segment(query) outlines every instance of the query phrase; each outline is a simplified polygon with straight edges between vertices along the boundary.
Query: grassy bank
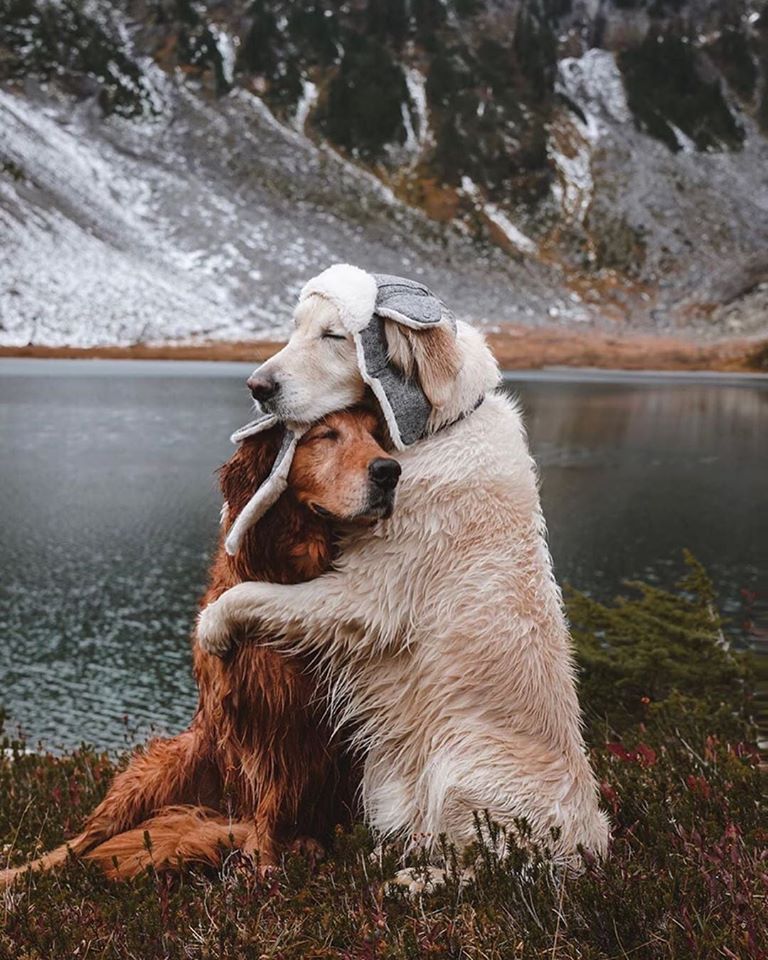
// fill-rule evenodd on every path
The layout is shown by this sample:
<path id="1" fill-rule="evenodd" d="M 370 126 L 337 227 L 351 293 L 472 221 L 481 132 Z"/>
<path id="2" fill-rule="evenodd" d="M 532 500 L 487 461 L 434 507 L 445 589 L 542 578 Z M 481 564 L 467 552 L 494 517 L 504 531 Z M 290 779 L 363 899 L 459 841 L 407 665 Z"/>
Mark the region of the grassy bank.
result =
<path id="1" fill-rule="evenodd" d="M 293 859 L 266 881 L 232 858 L 219 877 L 187 871 L 178 879 L 153 874 L 119 886 L 108 886 L 95 871 L 73 862 L 56 874 L 29 878 L 1 896 L 0 958 L 238 958 L 515 958 L 765 958 L 768 941 L 768 866 L 764 778 L 753 743 L 749 674 L 746 659 L 725 649 L 710 583 L 696 565 L 673 594 L 646 586 L 628 590 L 627 597 L 607 607 L 575 594 L 568 601 L 578 651 L 588 737 L 604 803 L 615 825 L 612 855 L 604 864 L 587 862 L 581 876 L 565 878 L 552 871 L 544 855 L 514 851 L 504 860 L 480 850 L 475 881 L 462 887 L 452 857 L 445 886 L 413 899 L 386 884 L 400 864 L 396 847 L 372 858 L 373 842 L 363 828 L 339 837 L 331 857 L 313 873 L 301 859 Z M 6 735 L 0 769 L 0 840 L 7 859 L 16 862 L 71 835 L 104 790 L 115 766 L 109 757 L 84 747 L 65 756 L 25 753 L 26 743 Z"/>

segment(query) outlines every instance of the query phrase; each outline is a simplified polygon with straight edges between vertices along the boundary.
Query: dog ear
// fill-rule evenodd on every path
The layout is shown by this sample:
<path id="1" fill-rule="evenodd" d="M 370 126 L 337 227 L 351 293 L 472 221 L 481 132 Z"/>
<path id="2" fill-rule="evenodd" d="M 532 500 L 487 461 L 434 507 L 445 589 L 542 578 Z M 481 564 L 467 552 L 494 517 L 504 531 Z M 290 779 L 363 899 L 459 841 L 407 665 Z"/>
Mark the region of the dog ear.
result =
<path id="1" fill-rule="evenodd" d="M 281 445 L 282 427 L 276 426 L 242 441 L 233 455 L 219 470 L 220 489 L 227 504 L 227 513 L 228 527 L 232 524 L 237 516 L 250 500 L 254 492 L 267 480 Z"/>
<path id="2" fill-rule="evenodd" d="M 224 587 L 247 580 L 265 580 L 278 583 L 294 583 L 317 576 L 329 567 L 332 554 L 332 539 L 330 523 L 309 511 L 288 489 L 244 535 L 241 547 L 234 556 L 226 556 L 224 568 L 232 579 Z M 219 475 L 221 490 L 227 505 L 223 526 L 223 538 L 228 533 L 238 516 L 269 476 L 282 443 L 283 427 L 276 426 L 243 440 L 231 458 L 220 468 Z"/>
<path id="3" fill-rule="evenodd" d="M 460 358 L 453 332 L 442 325 L 420 330 L 411 329 L 392 320 L 385 320 L 384 325 L 389 361 L 410 378 L 415 375 L 432 407 L 439 409 L 448 401 L 460 368 Z"/>

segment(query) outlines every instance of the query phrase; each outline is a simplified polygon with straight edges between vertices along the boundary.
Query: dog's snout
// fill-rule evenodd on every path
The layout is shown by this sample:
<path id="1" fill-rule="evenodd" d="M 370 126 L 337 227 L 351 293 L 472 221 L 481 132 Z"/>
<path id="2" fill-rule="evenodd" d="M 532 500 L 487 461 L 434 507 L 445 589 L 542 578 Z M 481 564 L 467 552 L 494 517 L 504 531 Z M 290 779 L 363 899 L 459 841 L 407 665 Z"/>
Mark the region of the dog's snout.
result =
<path id="1" fill-rule="evenodd" d="M 275 378 L 269 375 L 264 375 L 257 372 L 251 375 L 246 382 L 254 399 L 258 401 L 265 401 L 274 397 L 279 390 L 279 385 Z"/>
<path id="2" fill-rule="evenodd" d="M 401 472 L 401 466 L 396 460 L 389 458 L 377 458 L 370 463 L 369 468 L 369 474 L 372 481 L 378 486 L 383 489 L 388 490 L 394 489 L 398 482 Z"/>

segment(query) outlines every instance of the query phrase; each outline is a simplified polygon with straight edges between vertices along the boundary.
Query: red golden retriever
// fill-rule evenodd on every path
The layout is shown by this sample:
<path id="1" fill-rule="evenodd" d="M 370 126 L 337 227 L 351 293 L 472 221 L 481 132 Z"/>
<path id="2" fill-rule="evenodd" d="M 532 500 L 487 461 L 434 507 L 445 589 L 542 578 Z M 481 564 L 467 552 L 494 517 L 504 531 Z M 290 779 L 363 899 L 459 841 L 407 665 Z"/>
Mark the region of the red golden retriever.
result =
<path id="1" fill-rule="evenodd" d="M 174 868 L 180 860 L 217 866 L 233 847 L 257 856 L 261 865 L 271 865 L 289 845 L 307 840 L 325 844 L 336 824 L 349 822 L 357 785 L 354 766 L 326 724 L 323 699 L 302 662 L 288 658 L 259 643 L 240 643 L 226 661 L 207 654 L 194 644 L 194 671 L 199 690 L 198 708 L 188 729 L 174 738 L 151 741 L 115 779 L 79 835 L 52 852 L 24 866 L 0 872 L 0 885 L 27 869 L 49 869 L 64 861 L 69 853 L 98 864 L 110 878 L 133 876 L 151 864 L 158 869 Z M 221 538 L 203 604 L 207 604 L 237 583 L 251 579 L 290 584 L 313 579 L 327 570 L 333 560 L 335 526 L 340 523 L 372 523 L 391 511 L 399 467 L 378 443 L 378 421 L 370 412 L 359 410 L 330 415 L 302 437 L 292 465 L 288 490 L 260 522 L 249 530 L 237 556 L 229 557 L 222 546 L 226 531 L 269 472 L 281 440 L 277 429 L 246 440 L 220 471 L 221 488 L 227 505 Z"/>

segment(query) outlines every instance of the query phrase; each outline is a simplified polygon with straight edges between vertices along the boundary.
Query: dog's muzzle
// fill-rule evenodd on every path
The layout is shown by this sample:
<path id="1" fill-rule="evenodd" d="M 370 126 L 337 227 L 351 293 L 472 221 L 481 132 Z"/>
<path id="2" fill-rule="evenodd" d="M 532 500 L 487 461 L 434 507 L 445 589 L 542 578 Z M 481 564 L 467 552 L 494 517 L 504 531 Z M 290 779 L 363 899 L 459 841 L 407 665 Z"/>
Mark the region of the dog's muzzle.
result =
<path id="1" fill-rule="evenodd" d="M 384 491 L 394 490 L 398 483 L 401 472 L 401 466 L 396 460 L 389 458 L 377 458 L 370 463 L 369 468 L 369 477 L 374 485 Z"/>
<path id="2" fill-rule="evenodd" d="M 262 404 L 275 399 L 280 390 L 280 384 L 273 376 L 260 374 L 256 372 L 247 379 L 246 383 L 254 399 Z"/>
<path id="3" fill-rule="evenodd" d="M 397 461 L 391 458 L 376 458 L 369 466 L 370 489 L 366 513 L 378 519 L 388 519 L 393 514 L 395 499 L 395 491 L 398 484 L 401 472 L 401 466 Z"/>

